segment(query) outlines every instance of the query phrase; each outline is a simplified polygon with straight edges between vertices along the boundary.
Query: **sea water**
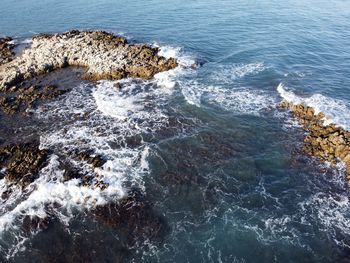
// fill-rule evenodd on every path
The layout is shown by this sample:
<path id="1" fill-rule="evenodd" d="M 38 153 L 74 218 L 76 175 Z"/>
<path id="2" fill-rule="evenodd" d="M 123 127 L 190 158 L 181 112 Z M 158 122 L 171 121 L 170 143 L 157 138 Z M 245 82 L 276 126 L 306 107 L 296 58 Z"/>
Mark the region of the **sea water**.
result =
<path id="1" fill-rule="evenodd" d="M 85 247 L 97 251 L 91 262 L 110 262 L 118 239 L 111 231 L 95 224 L 79 226 L 85 222 L 79 211 L 123 197 L 132 186 L 142 190 L 155 211 L 163 216 L 171 229 L 160 244 L 144 243 L 131 250 L 126 260 L 132 262 L 348 262 L 350 250 L 350 217 L 349 186 L 345 179 L 344 168 L 340 165 L 336 169 L 302 154 L 303 131 L 288 113 L 280 111 L 276 106 L 283 98 L 297 102 L 302 102 L 326 114 L 327 120 L 350 130 L 350 91 L 349 87 L 350 65 L 350 2 L 345 0 L 317 1 L 264 1 L 181 1 L 156 1 L 68 0 L 18 1 L 2 0 L 0 4 L 0 35 L 12 36 L 17 43 L 27 42 L 32 35 L 44 32 L 61 32 L 71 29 L 100 29 L 123 35 L 132 42 L 140 42 L 160 47 L 160 55 L 178 58 L 179 67 L 171 71 L 157 74 L 152 81 L 129 79 L 118 81 L 123 89 L 117 90 L 114 82 L 80 83 L 71 92 L 33 112 L 35 118 L 43 122 L 56 124 L 39 132 L 41 147 L 53 149 L 73 149 L 77 145 L 93 149 L 109 158 L 103 169 L 96 168 L 95 172 L 109 183 L 108 191 L 103 192 L 80 186 L 78 182 L 58 183 L 63 173 L 58 164 L 56 155 L 52 155 L 48 166 L 41 171 L 40 177 L 34 184 L 37 189 L 24 199 L 20 190 L 12 192 L 7 202 L 0 205 L 1 261 L 32 262 L 43 258 L 52 248 L 47 240 L 54 243 L 58 235 L 49 233 L 64 233 L 66 239 L 82 238 Z M 59 204 L 61 208 L 55 211 L 60 228 L 26 236 L 18 228 L 18 218 L 24 215 L 46 216 L 43 207 L 50 202 Z M 127 145 L 128 138 L 142 137 L 136 146 Z M 7 119 L 1 115 L 0 129 L 5 129 Z M 5 189 L 4 181 L 0 179 L 0 189 Z M 80 119 L 76 116 L 89 116 Z"/>

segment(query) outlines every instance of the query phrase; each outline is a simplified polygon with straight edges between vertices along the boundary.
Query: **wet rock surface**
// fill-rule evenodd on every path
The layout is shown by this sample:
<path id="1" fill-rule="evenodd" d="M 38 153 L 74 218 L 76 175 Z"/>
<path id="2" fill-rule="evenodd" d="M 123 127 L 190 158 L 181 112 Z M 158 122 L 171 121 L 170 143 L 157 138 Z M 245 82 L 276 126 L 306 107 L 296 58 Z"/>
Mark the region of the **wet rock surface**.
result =
<path id="1" fill-rule="evenodd" d="M 14 54 L 12 51 L 12 50 L 14 46 L 15 45 L 11 44 L 12 38 L 8 37 L 3 37 L 5 38 L 0 38 L 0 65 L 10 62 L 13 58 Z"/>
<path id="2" fill-rule="evenodd" d="M 37 108 L 47 101 L 53 100 L 69 91 L 76 86 L 82 84 L 81 78 L 80 78 L 83 73 L 82 69 L 75 67 L 69 67 L 63 69 L 57 70 L 48 74 L 39 76 L 23 82 L 19 85 L 13 86 L 5 91 L 0 92 L 0 108 L 5 115 L 10 115 L 19 114 L 25 117 L 31 115 L 32 110 Z"/>
<path id="3" fill-rule="evenodd" d="M 322 112 L 316 114 L 314 108 L 299 104 L 293 104 L 283 100 L 280 105 L 284 109 L 288 109 L 292 111 L 293 116 L 297 118 L 299 122 L 308 133 L 304 140 L 304 151 L 308 154 L 319 158 L 324 161 L 327 161 L 335 165 L 339 159 L 344 163 L 346 167 L 347 179 L 350 180 L 350 132 L 333 124 L 324 124 L 325 116 Z"/>
<path id="4" fill-rule="evenodd" d="M 178 64 L 174 58 L 167 59 L 157 54 L 159 49 L 139 44 L 129 44 L 126 39 L 103 31 L 78 31 L 74 30 L 66 33 L 50 35 L 47 34 L 34 37 L 31 47 L 23 51 L 21 55 L 10 62 L 0 66 L 0 91 L 6 91 L 17 85 L 23 81 L 51 71 L 69 66 L 73 66 L 86 67 L 87 69 L 83 77 L 90 80 L 98 80 L 105 79 L 116 80 L 128 77 L 137 77 L 145 79 L 150 79 L 157 73 L 175 68 Z"/>
<path id="5" fill-rule="evenodd" d="M 96 168 L 103 166 L 105 164 L 106 160 L 102 155 L 96 154 L 95 153 L 93 150 L 89 149 L 86 150 L 78 151 L 71 153 L 75 158 L 82 161 L 86 161 L 89 164 Z"/>
<path id="6" fill-rule="evenodd" d="M 0 106 L 3 111 L 7 114 L 21 113 L 26 115 L 30 113 L 26 110 L 33 108 L 38 105 L 38 101 L 51 100 L 67 92 L 66 90 L 60 90 L 56 88 L 58 87 L 52 86 L 47 86 L 43 87 L 36 85 L 30 87 L 25 89 L 13 90 L 17 92 L 11 94 L 7 94 L 7 95 L 0 97 Z"/>
<path id="7" fill-rule="evenodd" d="M 46 165 L 49 154 L 49 151 L 45 149 L 41 150 L 37 141 L 14 145 L 8 145 L 0 149 L 0 166 L 3 170 L 2 171 L 2 176 L 9 182 L 17 184 L 21 186 L 21 187 L 25 187 L 34 181 L 38 176 L 39 170 Z"/>

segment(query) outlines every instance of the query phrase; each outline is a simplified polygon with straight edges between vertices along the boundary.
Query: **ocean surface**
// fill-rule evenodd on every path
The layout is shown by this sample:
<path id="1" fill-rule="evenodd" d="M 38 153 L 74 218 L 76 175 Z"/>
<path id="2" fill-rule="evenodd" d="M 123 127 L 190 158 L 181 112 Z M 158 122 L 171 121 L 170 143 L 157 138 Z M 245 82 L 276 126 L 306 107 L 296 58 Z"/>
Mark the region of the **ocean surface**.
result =
<path id="1" fill-rule="evenodd" d="M 110 81 L 76 83 L 71 92 L 35 110 L 33 117 L 43 124 L 35 128 L 23 121 L 8 129 L 11 118 L 0 114 L 0 134 L 3 140 L 13 141 L 13 129 L 38 133 L 41 146 L 59 151 L 61 147 L 69 149 L 77 145 L 89 147 L 109 158 L 104 170 L 98 170 L 109 180 L 111 193 L 126 194 L 130 188 L 140 189 L 157 213 L 163 217 L 170 228 L 160 243 L 145 241 L 128 248 L 121 262 L 350 262 L 350 191 L 342 165 L 335 169 L 302 153 L 303 131 L 289 113 L 278 110 L 277 105 L 284 98 L 303 102 L 325 113 L 330 120 L 350 130 L 350 0 L 245 1 L 211 0 L 172 1 L 52 0 L 0 0 L 0 34 L 14 37 L 16 43 L 26 42 L 35 34 L 45 32 L 61 32 L 72 29 L 99 29 L 123 35 L 132 42 L 159 46 L 161 55 L 178 58 L 180 66 L 172 71 L 158 74 L 152 81 L 129 79 L 120 81 L 121 91 L 115 89 Z M 61 262 L 54 248 L 63 247 L 64 254 L 77 253 L 74 249 L 92 253 L 91 262 L 119 262 L 119 238 L 112 230 L 84 215 L 95 204 L 81 201 L 91 196 L 103 204 L 109 197 L 96 190 L 81 188 L 75 184 L 59 183 L 50 179 L 52 175 L 62 173 L 57 166 L 57 156 L 53 155 L 48 166 L 43 169 L 33 192 L 24 197 L 18 192 L 12 193 L 10 200 L 0 203 L 0 262 L 49 262 L 49 256 L 56 255 L 56 262 Z M 54 210 L 57 221 L 52 228 L 27 235 L 21 233 L 19 218 L 24 215 L 46 216 L 43 207 L 50 203 L 59 203 L 61 207 Z M 141 138 L 135 146 L 124 142 L 131 138 Z M 4 191 L 4 181 L 0 179 L 0 190 Z M 82 244 L 72 248 L 69 242 Z"/>

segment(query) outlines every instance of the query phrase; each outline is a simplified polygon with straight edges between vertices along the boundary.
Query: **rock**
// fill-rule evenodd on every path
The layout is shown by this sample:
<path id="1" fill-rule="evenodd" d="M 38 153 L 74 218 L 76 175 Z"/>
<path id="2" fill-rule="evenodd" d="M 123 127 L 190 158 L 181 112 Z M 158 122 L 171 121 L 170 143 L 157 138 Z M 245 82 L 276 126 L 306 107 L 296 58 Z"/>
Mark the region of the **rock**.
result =
<path id="1" fill-rule="evenodd" d="M 23 81 L 59 68 L 70 66 L 86 67 L 87 69 L 83 77 L 90 80 L 95 80 L 108 79 L 115 80 L 127 77 L 137 77 L 145 79 L 149 79 L 159 72 L 171 69 L 177 66 L 177 61 L 173 58 L 167 59 L 158 55 L 158 49 L 139 44 L 128 44 L 124 38 L 102 31 L 79 31 L 75 30 L 66 33 L 50 35 L 49 34 L 34 36 L 32 46 L 25 50 L 22 54 L 6 64 L 0 65 L 0 90 L 4 91 L 18 84 Z"/>
<path id="2" fill-rule="evenodd" d="M 324 161 L 328 161 L 332 164 L 336 164 L 338 159 L 342 160 L 346 167 L 347 179 L 350 179 L 350 144 L 349 131 L 344 130 L 344 129 L 333 124 L 324 125 L 325 114 L 321 112 L 315 115 L 315 110 L 311 107 L 306 106 L 302 104 L 293 104 L 284 100 L 280 103 L 280 107 L 282 108 L 291 110 L 293 116 L 297 118 L 299 122 L 308 133 L 304 140 L 304 151 L 308 154 L 319 158 Z"/>
<path id="3" fill-rule="evenodd" d="M 41 168 L 43 168 L 47 163 L 49 153 L 46 149 L 40 150 L 38 141 L 28 142 L 29 143 L 7 145 L 7 146 L 0 148 L 0 167 L 5 168 L 4 177 L 8 182 L 14 183 L 20 185 L 21 187 L 25 187 L 31 183 L 36 179 Z"/>
<path id="4" fill-rule="evenodd" d="M 3 37 L 5 38 L 0 38 L 0 65 L 10 62 L 13 58 L 13 52 L 11 51 L 14 46 L 14 45 L 10 43 L 12 40 L 12 38 L 8 37 Z"/>

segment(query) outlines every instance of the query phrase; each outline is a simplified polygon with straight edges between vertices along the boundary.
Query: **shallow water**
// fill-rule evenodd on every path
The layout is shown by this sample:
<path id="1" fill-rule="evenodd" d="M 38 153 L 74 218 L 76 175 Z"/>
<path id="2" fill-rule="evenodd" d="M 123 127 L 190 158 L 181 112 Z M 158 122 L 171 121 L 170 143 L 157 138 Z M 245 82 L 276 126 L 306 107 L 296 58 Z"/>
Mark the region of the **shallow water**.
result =
<path id="1" fill-rule="evenodd" d="M 0 205 L 1 260 L 19 262 L 50 262 L 50 255 L 59 258 L 63 254 L 87 254 L 92 262 L 114 262 L 121 258 L 129 262 L 245 262 L 350 262 L 350 213 L 349 188 L 342 168 L 334 169 L 302 154 L 303 132 L 289 115 L 275 108 L 282 96 L 303 101 L 325 112 L 329 119 L 346 128 L 350 129 L 350 91 L 348 86 L 350 73 L 350 2 L 338 0 L 326 1 L 207 1 L 113 1 L 109 0 L 87 1 L 15 1 L 3 0 L 0 4 L 0 35 L 14 36 L 19 43 L 39 32 L 59 32 L 74 28 L 87 29 L 102 29 L 124 35 L 132 41 L 160 45 L 162 55 L 178 57 L 181 66 L 170 72 L 158 74 L 153 81 L 121 80 L 122 90 L 116 90 L 113 82 L 80 83 L 64 96 L 37 109 L 32 116 L 39 124 L 40 144 L 58 153 L 78 146 L 91 148 L 108 157 L 108 163 L 96 172 L 111 184 L 107 194 L 77 186 L 76 182 L 65 184 L 52 180 L 63 175 L 53 157 L 36 184 L 38 188 L 24 201 L 16 191 L 10 201 Z M 114 231 L 84 215 L 97 202 L 103 203 L 125 195 L 130 188 L 142 189 L 155 212 L 163 216 L 170 229 L 160 243 L 145 242 L 127 250 Z M 24 237 L 18 226 L 18 218 L 24 215 L 46 213 L 42 208 L 52 201 L 61 205 L 55 211 L 58 221 L 48 230 Z M 11 129 L 24 131 L 24 137 L 34 128 L 25 123 L 8 128 L 9 118 L 0 114 L 0 135 L 4 142 L 14 140 Z M 196 69 L 187 68 L 194 63 L 200 66 Z M 284 88 L 276 89 L 281 82 Z"/>

